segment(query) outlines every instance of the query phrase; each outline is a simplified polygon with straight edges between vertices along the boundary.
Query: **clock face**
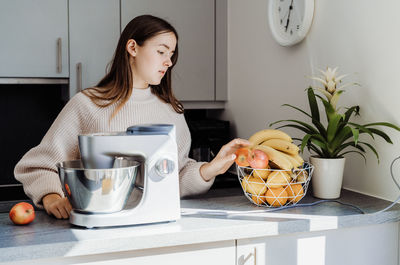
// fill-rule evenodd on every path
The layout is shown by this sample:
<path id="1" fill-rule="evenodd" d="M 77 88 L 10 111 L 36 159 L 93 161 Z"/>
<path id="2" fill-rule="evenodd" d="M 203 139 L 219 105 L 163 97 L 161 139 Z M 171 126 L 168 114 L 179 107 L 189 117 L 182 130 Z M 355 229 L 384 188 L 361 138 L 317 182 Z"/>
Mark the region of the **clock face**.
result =
<path id="1" fill-rule="evenodd" d="M 283 46 L 287 46 L 295 44 L 301 41 L 307 34 L 311 25 L 314 11 L 314 0 L 269 0 L 269 24 L 273 35 L 277 42 Z"/>

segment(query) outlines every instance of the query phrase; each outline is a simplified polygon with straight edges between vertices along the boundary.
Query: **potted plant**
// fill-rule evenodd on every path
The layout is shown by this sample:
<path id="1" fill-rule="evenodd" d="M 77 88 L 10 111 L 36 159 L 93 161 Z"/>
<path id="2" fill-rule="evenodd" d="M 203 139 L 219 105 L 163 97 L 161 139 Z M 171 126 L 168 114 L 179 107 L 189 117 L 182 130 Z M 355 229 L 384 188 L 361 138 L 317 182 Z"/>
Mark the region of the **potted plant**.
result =
<path id="1" fill-rule="evenodd" d="M 337 108 L 337 103 L 340 96 L 344 91 L 343 88 L 352 84 L 342 84 L 342 79 L 347 75 L 337 76 L 337 68 L 333 69 L 328 67 L 326 71 L 322 71 L 322 77 L 311 77 L 323 85 L 323 87 L 310 87 L 306 90 L 310 109 L 309 113 L 299 108 L 289 104 L 282 105 L 290 107 L 306 115 L 311 122 L 309 123 L 298 120 L 280 120 L 270 124 L 270 126 L 277 124 L 286 123 L 277 128 L 290 127 L 298 129 L 304 133 L 303 139 L 296 139 L 301 141 L 301 153 L 306 146 L 311 154 L 310 161 L 315 167 L 312 179 L 313 195 L 316 197 L 326 199 L 332 199 L 340 197 L 345 159 L 344 155 L 350 153 L 356 153 L 362 156 L 366 162 L 365 154 L 367 149 L 371 150 L 375 155 L 379 164 L 379 156 L 374 146 L 367 142 L 363 141 L 358 137 L 362 134 L 368 135 L 373 139 L 377 136 L 381 137 L 388 143 L 392 144 L 390 137 L 383 131 L 377 128 L 377 126 L 384 126 L 400 131 L 399 127 L 388 122 L 377 122 L 365 124 L 359 124 L 351 121 L 352 116 L 358 116 L 360 111 L 360 106 L 354 106 L 347 108 Z M 326 119 L 321 119 L 318 102 L 322 103 L 326 117 Z M 315 91 L 320 92 L 323 96 L 314 93 Z"/>

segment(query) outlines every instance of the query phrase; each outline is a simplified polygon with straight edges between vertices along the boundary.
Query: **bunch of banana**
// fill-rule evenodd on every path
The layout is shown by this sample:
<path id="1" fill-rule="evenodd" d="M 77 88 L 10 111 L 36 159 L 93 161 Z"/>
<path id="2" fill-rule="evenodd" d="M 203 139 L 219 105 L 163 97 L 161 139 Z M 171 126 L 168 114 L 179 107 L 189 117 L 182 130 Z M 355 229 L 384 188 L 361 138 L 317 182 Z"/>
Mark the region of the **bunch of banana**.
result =
<path id="1" fill-rule="evenodd" d="M 281 169 L 287 170 L 291 170 L 300 167 L 304 161 L 299 154 L 299 147 L 292 143 L 292 139 L 289 135 L 282 131 L 274 129 L 264 129 L 253 134 L 249 139 L 252 144 L 252 148 L 261 150 L 267 154 L 271 162 L 277 167 Z"/>

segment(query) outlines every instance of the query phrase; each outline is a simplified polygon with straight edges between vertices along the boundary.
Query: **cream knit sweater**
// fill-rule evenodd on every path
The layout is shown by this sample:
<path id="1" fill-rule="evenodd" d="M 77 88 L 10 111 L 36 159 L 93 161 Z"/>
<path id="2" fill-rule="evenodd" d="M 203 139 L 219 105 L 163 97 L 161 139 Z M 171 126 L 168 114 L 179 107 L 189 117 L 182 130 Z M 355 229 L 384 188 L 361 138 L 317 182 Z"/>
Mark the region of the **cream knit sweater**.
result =
<path id="1" fill-rule="evenodd" d="M 199 194 L 207 191 L 213 183 L 214 179 L 207 182 L 201 177 L 199 168 L 204 163 L 188 158 L 191 141 L 190 133 L 183 115 L 175 112 L 170 104 L 166 104 L 160 100 L 148 89 L 134 89 L 130 99 L 110 122 L 109 119 L 117 104 L 104 108 L 98 107 L 86 96 L 82 92 L 75 95 L 66 105 L 60 113 L 42 140 L 40 144 L 26 153 L 16 166 L 14 172 L 15 178 L 23 184 L 24 191 L 38 207 L 42 207 L 42 197 L 50 193 L 56 193 L 64 197 L 56 167 L 56 162 L 79 159 L 78 135 L 88 133 L 125 131 L 129 126 L 147 123 L 168 123 L 175 124 L 178 149 L 178 160 L 180 183 L 180 196 Z"/>

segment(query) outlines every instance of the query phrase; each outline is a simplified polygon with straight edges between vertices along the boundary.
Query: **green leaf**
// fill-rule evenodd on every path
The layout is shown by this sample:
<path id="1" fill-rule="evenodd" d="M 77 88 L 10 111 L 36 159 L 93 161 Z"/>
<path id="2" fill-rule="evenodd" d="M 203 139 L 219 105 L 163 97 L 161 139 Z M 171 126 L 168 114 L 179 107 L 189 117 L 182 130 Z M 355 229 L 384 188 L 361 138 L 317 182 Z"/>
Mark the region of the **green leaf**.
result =
<path id="1" fill-rule="evenodd" d="M 350 118 L 354 111 L 355 115 L 359 115 L 359 111 L 360 107 L 358 106 L 354 106 L 352 107 L 347 109 L 347 110 L 344 114 L 344 119 L 339 126 L 338 131 L 340 131 L 342 130 L 344 126 L 346 126 Z"/>
<path id="2" fill-rule="evenodd" d="M 359 144 L 363 144 L 369 147 L 370 148 L 377 158 L 378 162 L 378 164 L 380 163 L 380 159 L 378 153 L 374 147 L 370 144 L 365 142 L 359 142 Z"/>
<path id="3" fill-rule="evenodd" d="M 388 143 L 393 144 L 393 143 L 388 135 L 384 132 L 378 129 L 373 128 L 369 128 L 369 129 L 372 133 L 380 136 Z"/>
<path id="4" fill-rule="evenodd" d="M 311 139 L 311 134 L 307 134 L 303 137 L 300 149 L 303 154 L 304 147 L 308 144 L 310 137 Z"/>
<path id="5" fill-rule="evenodd" d="M 340 145 L 342 145 L 344 141 L 348 138 L 348 135 L 352 135 L 352 132 L 350 127 L 349 126 L 345 126 L 335 137 L 330 144 L 330 145 L 332 149 L 333 150 L 337 149 Z"/>
<path id="6" fill-rule="evenodd" d="M 312 116 L 299 108 L 295 106 L 288 104 L 284 104 L 281 106 L 285 106 L 293 108 L 301 112 L 311 118 L 312 118 Z"/>
<path id="7" fill-rule="evenodd" d="M 318 121 L 314 119 L 313 118 L 312 122 L 318 130 L 320 135 L 321 134 L 324 138 L 325 137 L 327 136 L 327 132 L 323 124 L 322 124 Z"/>
<path id="8" fill-rule="evenodd" d="M 311 114 L 313 118 L 313 120 L 320 121 L 320 118 L 318 106 L 316 99 L 316 97 L 312 88 L 310 86 L 307 90 L 309 104 L 311 112 Z"/>
<path id="9" fill-rule="evenodd" d="M 361 155 L 364 159 L 365 164 L 366 162 L 366 158 L 364 154 L 358 151 L 352 150 L 353 151 L 348 151 L 341 154 L 338 156 L 343 157 L 345 154 L 350 153 L 357 153 Z"/>
<path id="10" fill-rule="evenodd" d="M 363 126 L 367 127 L 374 126 L 384 126 L 392 128 L 398 131 L 400 131 L 400 127 L 397 126 L 393 124 L 386 122 L 377 122 L 375 123 L 366 124 Z"/>
<path id="11" fill-rule="evenodd" d="M 323 149 L 327 150 L 327 146 L 324 142 L 319 140 L 319 139 L 312 137 L 310 139 L 312 143 L 313 143 L 318 146 L 322 149 Z"/>
<path id="12" fill-rule="evenodd" d="M 317 133 L 319 132 L 312 126 L 304 122 L 296 120 L 280 120 L 275 122 L 274 122 L 269 125 L 272 126 L 278 123 L 285 122 L 292 122 L 297 123 L 308 129 L 312 134 Z"/>
<path id="13" fill-rule="evenodd" d="M 354 141 L 349 141 L 351 142 L 347 142 L 341 145 L 334 151 L 333 155 L 334 157 L 338 157 L 338 154 L 343 150 L 350 146 L 354 147 L 365 153 L 366 152 L 364 148 L 363 147 L 359 145 L 355 145 Z"/>
<path id="14" fill-rule="evenodd" d="M 354 143 L 356 146 L 358 141 L 359 135 L 359 130 L 355 128 L 351 128 L 351 129 L 353 135 Z"/>
<path id="15" fill-rule="evenodd" d="M 320 157 L 324 157 L 324 155 L 322 151 L 317 147 L 311 143 L 307 146 L 309 151 L 310 151 L 310 149 L 314 152 Z"/>
<path id="16" fill-rule="evenodd" d="M 359 113 L 360 107 L 358 106 L 352 106 L 352 107 L 348 109 L 345 113 L 345 117 L 344 121 L 347 123 L 348 122 L 350 118 L 354 111 L 356 116 L 360 114 Z"/>
<path id="17" fill-rule="evenodd" d="M 342 116 L 338 114 L 334 114 L 329 121 L 327 131 L 327 141 L 330 142 L 333 140 L 336 134 L 338 127 L 338 125 L 342 118 Z"/>
<path id="18" fill-rule="evenodd" d="M 287 128 L 285 127 L 295 128 L 302 131 L 307 134 L 309 133 L 313 133 L 311 132 L 307 129 L 299 125 L 293 124 L 285 124 L 287 125 L 283 125 L 275 128 L 276 129 Z"/>
<path id="19" fill-rule="evenodd" d="M 353 126 L 360 130 L 363 133 L 367 133 L 374 139 L 375 139 L 373 134 L 371 130 L 362 125 L 350 122 L 348 122 L 348 124 Z"/>
<path id="20" fill-rule="evenodd" d="M 325 108 L 325 110 L 327 117 L 328 123 L 330 120 L 336 112 L 332 105 L 326 100 L 320 96 L 318 95 L 315 96 L 317 97 L 322 101 Z"/>

